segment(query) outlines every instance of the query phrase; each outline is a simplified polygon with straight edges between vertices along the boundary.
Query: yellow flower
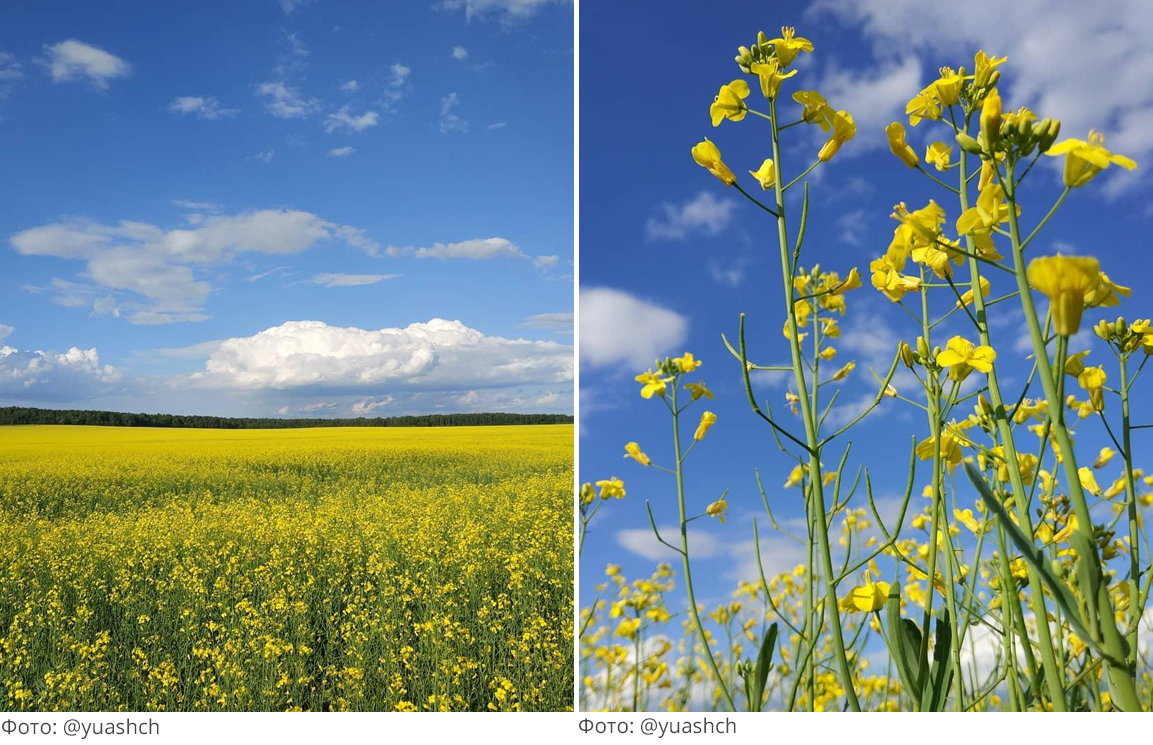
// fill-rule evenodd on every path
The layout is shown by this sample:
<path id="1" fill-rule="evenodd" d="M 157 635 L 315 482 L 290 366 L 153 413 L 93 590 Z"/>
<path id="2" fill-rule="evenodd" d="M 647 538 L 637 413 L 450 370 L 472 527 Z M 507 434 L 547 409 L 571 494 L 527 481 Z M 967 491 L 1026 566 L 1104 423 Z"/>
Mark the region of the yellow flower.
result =
<path id="1" fill-rule="evenodd" d="M 804 122 L 817 124 L 823 132 L 828 132 L 832 126 L 831 121 L 835 112 L 828 105 L 824 97 L 817 91 L 798 91 L 793 94 L 793 100 L 800 104 L 804 107 L 801 117 Z"/>
<path id="2" fill-rule="evenodd" d="M 854 587 L 846 597 L 839 604 L 840 608 L 848 612 L 872 612 L 880 610 L 886 603 L 890 587 L 890 583 L 883 581 L 871 582 L 866 572 L 865 582 L 862 586 Z"/>
<path id="3" fill-rule="evenodd" d="M 827 361 L 833 359 L 836 355 L 836 350 L 834 347 L 830 346 L 825 348 L 820 351 L 819 355 L 821 359 Z"/>
<path id="4" fill-rule="evenodd" d="M 673 358 L 672 361 L 682 373 L 690 373 L 694 371 L 703 364 L 700 360 L 695 359 L 691 352 L 686 352 L 680 357 Z"/>
<path id="5" fill-rule="evenodd" d="M 1128 298 L 1131 294 L 1131 288 L 1113 283 L 1105 272 L 1098 272 L 1098 282 L 1085 294 L 1085 307 L 1107 307 L 1120 305 L 1120 296 Z"/>
<path id="6" fill-rule="evenodd" d="M 659 373 L 654 373 L 650 370 L 634 377 L 635 381 L 642 384 L 642 388 L 640 393 L 643 398 L 649 399 L 654 395 L 662 397 L 666 394 L 667 384 L 673 379 L 666 377 L 660 377 Z"/>
<path id="7" fill-rule="evenodd" d="M 852 372 L 855 367 L 855 361 L 850 361 L 834 373 L 832 380 L 836 381 L 840 381 L 844 379 Z"/>
<path id="8" fill-rule="evenodd" d="M 812 52 L 813 46 L 811 41 L 802 37 L 795 37 L 795 27 L 782 27 L 781 32 L 782 36 L 769 41 L 773 46 L 774 54 L 782 66 L 788 66 L 801 51 Z"/>
<path id="9" fill-rule="evenodd" d="M 921 285 L 921 278 L 908 275 L 902 275 L 899 269 L 894 267 L 885 256 L 870 262 L 871 279 L 873 286 L 880 291 L 893 302 L 899 302 L 907 292 L 920 290 Z"/>
<path id="10" fill-rule="evenodd" d="M 805 473 L 805 469 L 801 464 L 797 464 L 791 471 L 784 485 L 785 488 L 789 488 L 802 484 Z"/>
<path id="11" fill-rule="evenodd" d="M 1090 402 L 1094 410 L 1099 412 L 1104 410 L 1104 393 L 1103 386 L 1106 380 L 1106 374 L 1102 366 L 1086 367 L 1077 377 L 1078 384 L 1090 394 Z"/>
<path id="12" fill-rule="evenodd" d="M 990 184 L 981 191 L 975 206 L 968 209 L 957 219 L 956 226 L 959 235 L 987 233 L 997 224 L 1007 222 L 1009 218 L 1009 206 L 1005 199 L 1003 187 L 998 184 Z"/>
<path id="13" fill-rule="evenodd" d="M 904 126 L 899 122 L 893 122 L 886 126 L 885 130 L 891 152 L 895 155 L 910 168 L 915 168 L 919 163 L 918 156 L 911 146 L 906 143 Z"/>
<path id="14" fill-rule="evenodd" d="M 727 501 L 720 499 L 709 504 L 706 508 L 706 514 L 711 517 L 717 517 L 722 524 L 725 522 L 725 515 L 727 508 Z"/>
<path id="15" fill-rule="evenodd" d="M 635 618 L 631 619 L 622 619 L 614 632 L 614 635 L 630 639 L 634 638 L 642 622 L 641 618 Z"/>
<path id="16" fill-rule="evenodd" d="M 1106 465 L 1116 456 L 1117 452 L 1110 447 L 1106 446 L 1101 449 L 1093 464 L 1093 469 L 1100 469 Z"/>
<path id="17" fill-rule="evenodd" d="M 1002 101 L 995 87 L 989 91 L 984 100 L 980 117 L 981 130 L 987 147 L 992 149 L 997 144 L 1002 115 Z"/>
<path id="18" fill-rule="evenodd" d="M 947 342 L 946 349 L 939 353 L 936 358 L 937 365 L 948 368 L 950 378 L 956 381 L 963 380 L 973 368 L 987 375 L 992 369 L 992 365 L 996 357 L 995 351 L 989 346 L 975 346 L 967 340 L 960 336 L 954 336 Z"/>
<path id="19" fill-rule="evenodd" d="M 637 442 L 629 442 L 624 446 L 626 453 L 624 457 L 630 457 L 645 467 L 651 465 L 651 459 L 641 450 Z"/>
<path id="20" fill-rule="evenodd" d="M 1078 331 L 1084 306 L 1085 294 L 1097 285 L 1100 264 L 1092 257 L 1066 256 L 1059 254 L 1055 256 L 1044 256 L 1033 259 L 1028 266 L 1027 275 L 1030 285 L 1048 297 L 1056 332 L 1061 335 L 1070 336 Z"/>
<path id="21" fill-rule="evenodd" d="M 940 78 L 931 85 L 938 99 L 943 106 L 948 106 L 957 103 L 963 83 L 966 77 L 956 72 L 951 67 L 941 67 L 939 70 Z"/>
<path id="22" fill-rule="evenodd" d="M 954 508 L 953 513 L 956 520 L 961 523 L 972 532 L 979 535 L 982 531 L 981 524 L 975 519 L 971 509 L 959 510 Z M 991 523 L 987 528 L 992 528 Z"/>
<path id="23" fill-rule="evenodd" d="M 1090 352 L 1086 350 L 1069 356 L 1066 360 L 1064 368 L 1064 372 L 1073 377 L 1077 377 L 1085 370 L 1084 359 Z"/>
<path id="24" fill-rule="evenodd" d="M 850 290 L 861 287 L 861 282 L 859 273 L 856 267 L 852 267 L 847 278 L 828 293 L 829 295 L 838 296 Z"/>
<path id="25" fill-rule="evenodd" d="M 830 160 L 840 148 L 843 143 L 853 138 L 855 134 L 855 124 L 851 115 L 842 109 L 834 114 L 832 121 L 832 132 L 830 137 L 822 147 L 818 155 L 819 160 L 824 161 Z"/>
<path id="26" fill-rule="evenodd" d="M 745 118 L 748 109 L 743 99 L 749 97 L 750 91 L 747 82 L 741 79 L 736 79 L 725 85 L 722 85 L 710 108 L 710 114 L 713 127 L 719 126 L 722 120 L 727 119 L 736 122 Z"/>
<path id="27" fill-rule="evenodd" d="M 1092 471 L 1088 468 L 1083 466 L 1078 469 L 1078 475 L 1079 481 L 1083 489 L 1095 496 L 1101 496 L 1102 490 L 1098 484 Z"/>
<path id="28" fill-rule="evenodd" d="M 962 461 L 962 447 L 967 446 L 969 442 L 958 439 L 953 432 L 947 430 L 942 432 L 940 449 L 941 457 L 948 465 L 951 471 Z M 931 437 L 918 444 L 915 450 L 916 456 L 922 460 L 932 460 L 936 451 L 935 439 Z"/>
<path id="29" fill-rule="evenodd" d="M 1104 136 L 1098 132 L 1090 130 L 1087 141 L 1071 138 L 1051 146 L 1046 154 L 1052 156 L 1066 155 L 1063 177 L 1064 184 L 1069 187 L 1079 187 L 1089 182 L 1099 172 L 1114 163 L 1130 171 L 1137 167 L 1136 162 L 1127 157 L 1112 153 L 1103 147 Z"/>
<path id="30" fill-rule="evenodd" d="M 974 60 L 975 64 L 974 85 L 979 88 L 983 88 L 992 83 L 996 82 L 993 78 L 995 69 L 1006 61 L 1007 57 L 988 56 L 984 50 L 979 50 L 976 54 Z"/>
<path id="31" fill-rule="evenodd" d="M 796 69 L 785 73 L 780 72 L 782 67 L 778 58 L 771 58 L 766 62 L 752 64 L 751 73 L 758 75 L 761 89 L 765 99 L 776 99 L 782 81 L 796 74 Z"/>
<path id="32" fill-rule="evenodd" d="M 911 126 L 915 126 L 923 119 L 940 120 L 941 108 L 931 90 L 927 89 L 922 91 L 907 103 L 906 112 Z"/>
<path id="33" fill-rule="evenodd" d="M 931 144 L 926 151 L 925 161 L 935 166 L 936 170 L 940 171 L 944 171 L 950 166 L 950 156 L 953 148 L 947 145 L 943 142 L 938 141 Z"/>
<path id="34" fill-rule="evenodd" d="M 702 413 L 699 424 L 694 434 L 694 439 L 698 441 L 701 440 L 716 421 L 716 415 L 710 411 L 706 411 Z"/>
<path id="35" fill-rule="evenodd" d="M 765 159 L 760 167 L 757 171 L 748 171 L 754 177 L 761 186 L 762 190 L 767 190 L 774 186 L 776 176 L 774 162 L 770 159 Z"/>
<path id="36" fill-rule="evenodd" d="M 606 499 L 614 498 L 619 499 L 623 498 L 626 494 L 624 487 L 623 481 L 614 476 L 607 480 L 598 480 L 595 485 L 601 489 L 599 495 L 601 499 Z"/>
<path id="37" fill-rule="evenodd" d="M 963 293 L 956 304 L 958 308 L 972 304 L 974 299 L 974 294 L 972 288 Z M 979 277 L 980 297 L 986 298 L 990 290 L 990 283 L 984 276 Z"/>
<path id="38" fill-rule="evenodd" d="M 714 143 L 706 138 L 691 149 L 692 155 L 695 162 L 706 169 L 720 180 L 727 186 L 732 186 L 736 181 L 736 176 L 722 160 L 720 152 Z"/>
<path id="39" fill-rule="evenodd" d="M 683 387 L 691 392 L 693 400 L 697 400 L 702 397 L 706 397 L 710 400 L 714 398 L 712 393 L 703 383 L 698 382 L 694 383 L 688 383 Z"/>

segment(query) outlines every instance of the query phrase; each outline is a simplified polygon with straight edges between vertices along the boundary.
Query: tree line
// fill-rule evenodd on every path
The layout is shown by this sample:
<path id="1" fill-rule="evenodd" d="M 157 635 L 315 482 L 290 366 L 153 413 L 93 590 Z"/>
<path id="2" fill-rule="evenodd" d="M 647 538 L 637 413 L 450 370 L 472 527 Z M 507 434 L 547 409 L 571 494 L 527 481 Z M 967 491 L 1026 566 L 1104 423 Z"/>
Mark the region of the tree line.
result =
<path id="1" fill-rule="evenodd" d="M 28 425 L 39 424 L 147 427 L 236 429 L 262 429 L 353 426 L 394 427 L 477 426 L 555 424 L 574 423 L 574 416 L 565 414 L 469 413 L 416 415 L 385 417 L 332 419 L 328 418 L 279 418 L 225 417 L 198 415 L 132 413 L 88 410 L 50 409 L 0 406 L 0 425 Z"/>

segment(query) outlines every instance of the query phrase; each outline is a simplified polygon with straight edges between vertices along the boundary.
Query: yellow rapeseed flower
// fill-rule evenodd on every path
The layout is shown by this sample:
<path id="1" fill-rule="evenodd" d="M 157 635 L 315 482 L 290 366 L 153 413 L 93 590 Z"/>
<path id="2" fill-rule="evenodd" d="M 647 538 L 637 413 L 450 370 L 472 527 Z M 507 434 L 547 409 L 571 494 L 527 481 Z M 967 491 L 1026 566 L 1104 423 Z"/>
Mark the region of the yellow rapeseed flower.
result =
<path id="1" fill-rule="evenodd" d="M 832 131 L 830 137 L 819 151 L 818 158 L 822 161 L 828 161 L 834 156 L 844 142 L 851 140 L 855 135 L 856 128 L 852 117 L 847 111 L 837 110 L 832 119 Z"/>
<path id="2" fill-rule="evenodd" d="M 1069 187 L 1079 187 L 1089 182 L 1098 173 L 1113 163 L 1130 171 L 1137 167 L 1136 162 L 1127 157 L 1112 153 L 1103 147 L 1104 135 L 1091 129 L 1087 141 L 1071 138 L 1062 141 L 1051 146 L 1046 154 L 1050 156 L 1066 155 L 1063 176 L 1064 184 Z"/>
<path id="3" fill-rule="evenodd" d="M 637 442 L 629 442 L 624 447 L 626 453 L 624 457 L 630 457 L 642 465 L 647 466 L 651 465 L 651 460 L 640 448 Z"/>
<path id="4" fill-rule="evenodd" d="M 925 158 L 926 162 L 933 165 L 939 171 L 944 171 L 949 167 L 951 153 L 953 148 L 940 141 L 936 141 L 927 147 Z"/>
<path id="5" fill-rule="evenodd" d="M 703 439 L 707 432 L 713 425 L 716 421 L 716 415 L 710 411 L 706 411 L 702 413 L 697 429 L 694 434 L 694 440 L 698 441 Z"/>
<path id="6" fill-rule="evenodd" d="M 750 91 L 747 82 L 741 79 L 736 79 L 727 84 L 722 85 L 710 108 L 710 116 L 714 127 L 719 126 L 720 122 L 726 119 L 736 122 L 743 120 L 747 114 L 748 108 L 743 99 L 749 97 Z"/>
<path id="7" fill-rule="evenodd" d="M 1034 258 L 1028 266 L 1027 275 L 1030 285 L 1048 297 L 1056 332 L 1061 335 L 1070 336 L 1078 331 L 1084 306 L 1085 295 L 1098 283 L 1099 262 L 1091 257 L 1057 255 Z"/>
<path id="8" fill-rule="evenodd" d="M 769 40 L 773 47 L 774 54 L 782 66 L 787 66 L 795 59 L 799 52 L 813 52 L 813 45 L 810 40 L 802 37 L 795 37 L 795 27 L 781 27 L 781 37 Z"/>
<path id="9" fill-rule="evenodd" d="M 736 176 L 723 161 L 719 150 L 714 143 L 706 138 L 691 149 L 692 157 L 697 164 L 705 168 L 727 186 L 732 186 L 736 181 Z"/>
<path id="10" fill-rule="evenodd" d="M 758 170 L 749 172 L 757 181 L 763 190 L 767 190 L 773 187 L 776 178 L 774 162 L 770 159 L 765 159 Z"/>
<path id="11" fill-rule="evenodd" d="M 946 348 L 937 355 L 936 360 L 937 364 L 948 369 L 950 378 L 956 381 L 963 380 L 973 368 L 985 374 L 990 372 L 997 353 L 990 347 L 983 345 L 977 346 L 960 336 L 954 336 L 947 343 Z"/>
<path id="12" fill-rule="evenodd" d="M 893 122 L 885 127 L 885 131 L 891 152 L 910 168 L 916 168 L 919 164 L 919 158 L 911 146 L 907 143 L 904 126 L 899 122 Z"/>

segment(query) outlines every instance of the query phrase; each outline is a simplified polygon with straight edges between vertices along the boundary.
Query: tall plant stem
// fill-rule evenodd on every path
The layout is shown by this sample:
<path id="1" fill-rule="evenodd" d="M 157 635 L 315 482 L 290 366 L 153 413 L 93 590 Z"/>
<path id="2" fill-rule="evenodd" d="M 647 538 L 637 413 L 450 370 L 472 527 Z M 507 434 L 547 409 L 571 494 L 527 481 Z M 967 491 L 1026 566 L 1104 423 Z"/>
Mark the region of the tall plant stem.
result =
<path id="1" fill-rule="evenodd" d="M 847 657 L 836 593 L 835 578 L 829 543 L 820 459 L 820 451 L 815 413 L 811 408 L 801 353 L 796 312 L 793 302 L 794 292 L 785 210 L 776 108 L 776 101 L 772 98 L 770 105 L 773 156 L 777 171 L 774 188 L 776 198 L 778 233 L 783 284 L 788 320 L 792 366 L 806 432 L 806 440 L 809 451 L 809 470 L 812 500 L 812 512 L 818 522 L 815 528 L 822 565 L 821 569 L 825 587 L 825 598 L 834 650 L 842 686 L 849 706 L 854 711 L 861 711 L 853 682 L 852 670 Z"/>
<path id="2" fill-rule="evenodd" d="M 1130 549 L 1130 568 L 1128 585 L 1129 609 L 1128 663 L 1135 669 L 1138 651 L 1138 630 L 1139 620 L 1143 611 L 1143 604 L 1140 600 L 1139 528 L 1133 472 L 1131 437 L 1130 404 L 1129 394 L 1130 382 L 1128 371 L 1128 353 L 1122 352 L 1119 361 L 1121 381 L 1122 429 L 1122 439 L 1125 475 L 1126 504 Z"/>
<path id="3" fill-rule="evenodd" d="M 736 708 L 734 702 L 713 655 L 707 636 L 700 617 L 693 588 L 689 557 L 689 550 L 687 534 L 687 518 L 684 493 L 683 468 L 679 429 L 679 411 L 677 401 L 677 388 L 674 384 L 672 392 L 673 431 L 676 460 L 676 477 L 678 504 L 680 517 L 681 551 L 686 590 L 690 614 L 695 627 L 701 638 L 706 660 L 721 692 L 728 709 L 735 712 Z"/>
<path id="4" fill-rule="evenodd" d="M 1026 494 L 1012 430 L 1001 392 L 995 363 L 987 376 L 989 395 L 997 430 L 1002 446 L 1018 516 L 1027 535 L 1033 536 L 1032 519 L 1028 509 Z M 1040 574 L 1029 564 L 1027 571 L 1030 595 L 1038 630 L 1038 637 L 1046 685 L 1054 711 L 1065 711 L 1064 686 L 1064 670 L 1057 665 Z M 992 346 L 988 329 L 986 307 L 980 286 L 980 266 L 976 257 L 976 248 L 971 235 L 966 235 L 965 240 L 969 255 L 969 264 L 974 307 L 981 345 Z M 962 148 L 960 156 L 959 194 L 961 212 L 970 208 L 967 172 L 967 154 Z M 1028 648 L 1028 639 L 1022 639 L 1023 644 Z"/>
<path id="5" fill-rule="evenodd" d="M 1048 353 L 1027 277 L 1017 209 L 1014 162 L 1007 157 L 1005 178 L 1001 179 L 1007 203 L 1014 266 L 1022 308 L 1038 365 L 1038 373 L 1047 401 L 1047 412 L 1053 424 L 1053 434 L 1062 456 L 1061 460 L 1078 525 L 1077 530 L 1089 546 L 1096 547 L 1088 504 L 1080 480 L 1072 440 L 1064 423 L 1063 405 L 1052 368 L 1047 363 Z M 1140 703 L 1136 690 L 1135 669 L 1127 664 L 1124 642 L 1115 624 L 1107 584 L 1102 583 L 1094 594 L 1090 587 L 1082 587 L 1089 613 L 1096 615 L 1102 634 L 1102 646 L 1108 654 L 1105 665 L 1113 700 L 1125 711 L 1140 711 Z M 1017 513 L 1025 530 L 1028 511 L 1022 504 Z M 1054 360 L 1058 370 L 1064 367 L 1065 359 Z M 1099 556 L 1092 556 L 1093 560 L 1099 569 Z"/>

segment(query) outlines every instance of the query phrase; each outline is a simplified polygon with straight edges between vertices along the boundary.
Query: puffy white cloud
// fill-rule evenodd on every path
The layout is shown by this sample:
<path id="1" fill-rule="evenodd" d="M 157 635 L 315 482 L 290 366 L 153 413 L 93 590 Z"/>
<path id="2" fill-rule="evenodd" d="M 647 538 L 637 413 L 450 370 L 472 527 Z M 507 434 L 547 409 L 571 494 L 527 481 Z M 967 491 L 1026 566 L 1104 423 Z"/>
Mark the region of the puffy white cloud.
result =
<path id="1" fill-rule="evenodd" d="M 313 1 L 311 0 L 279 0 L 279 4 L 282 10 L 285 14 L 290 15 L 297 9 L 305 7 Z"/>
<path id="2" fill-rule="evenodd" d="M 379 416 L 381 413 L 376 411 L 391 404 L 396 400 L 393 396 L 386 396 L 376 399 L 367 399 L 355 402 L 350 409 L 350 413 L 354 416 L 358 417 L 363 416 Z"/>
<path id="3" fill-rule="evenodd" d="M 485 239 L 474 239 L 450 243 L 437 242 L 427 247 L 407 247 L 389 246 L 385 252 L 391 256 L 413 256 L 421 258 L 451 259 L 455 258 L 478 259 L 487 259 L 501 257 L 528 258 L 516 243 L 504 238 L 493 237 Z"/>
<path id="4" fill-rule="evenodd" d="M 269 113 L 279 118 L 289 119 L 306 117 L 317 111 L 321 105 L 319 101 L 303 97 L 298 89 L 282 81 L 270 81 L 259 84 L 257 88 L 258 95 L 264 96 L 267 100 L 266 106 Z"/>
<path id="5" fill-rule="evenodd" d="M 86 78 L 99 88 L 106 88 L 109 80 L 130 75 L 133 68 L 128 62 L 102 49 L 74 39 L 70 39 L 50 46 L 45 45 L 46 58 L 42 61 L 48 68 L 54 81 L 59 82 Z"/>
<path id="6" fill-rule="evenodd" d="M 3 342 L 5 338 L 9 335 L 15 330 L 14 327 L 3 324 L 0 324 L 0 342 Z"/>
<path id="7" fill-rule="evenodd" d="M 295 321 L 272 327 L 249 337 L 227 339 L 212 351 L 203 372 L 192 374 L 191 381 L 199 386 L 238 389 L 294 389 L 348 391 L 369 388 L 390 392 L 399 387 L 446 391 L 570 382 L 574 376 L 573 347 L 555 343 L 488 336 L 457 321 L 436 319 L 403 327 L 374 330 L 333 326 L 317 321 Z"/>
<path id="8" fill-rule="evenodd" d="M 266 164 L 270 162 L 275 155 L 275 150 L 271 148 L 267 148 L 251 156 L 246 156 L 245 160 L 254 159 L 259 160 Z"/>
<path id="9" fill-rule="evenodd" d="M 654 241 L 667 240 L 680 240 L 692 235 L 715 236 L 727 227 L 737 206 L 736 202 L 727 198 L 719 199 L 710 192 L 702 191 L 696 197 L 681 204 L 663 203 L 658 215 L 650 216 L 646 222 L 645 229 L 647 238 Z"/>
<path id="10" fill-rule="evenodd" d="M 115 297 L 111 295 L 96 298 L 93 302 L 93 315 L 97 316 L 110 315 L 117 318 L 120 318 L 120 311 Z"/>
<path id="11" fill-rule="evenodd" d="M 534 257 L 533 262 L 534 266 L 541 268 L 545 268 L 557 266 L 559 263 L 560 257 L 557 255 L 543 255 Z"/>
<path id="12" fill-rule="evenodd" d="M 812 14 L 831 13 L 844 21 L 862 26 L 860 38 L 872 40 L 882 72 L 911 51 L 932 55 L 931 70 L 939 64 L 972 66 L 972 54 L 978 49 L 1009 58 L 1000 86 L 1007 107 L 1028 106 L 1039 114 L 1062 120 L 1062 136 L 1084 138 L 1090 126 L 1106 133 L 1106 146 L 1141 161 L 1153 151 L 1153 87 L 1146 84 L 1153 72 L 1153 50 L 1147 41 L 1153 36 L 1153 5 L 1143 0 L 1120 0 L 1110 3 L 1106 13 L 1098 5 L 1072 0 L 1019 0 L 1010 4 L 999 0 L 975 0 L 965 3 L 925 3 L 918 0 L 821 0 L 810 9 Z M 859 115 L 872 116 L 878 105 L 868 98 L 854 109 L 833 96 L 835 91 L 820 87 L 832 103 L 858 116 L 858 140 L 864 132 Z M 1118 172 L 1109 176 L 1110 192 L 1116 192 L 1142 175 Z M 930 81 L 927 72 L 905 90 L 905 100 Z M 872 79 L 878 70 L 863 70 L 855 77 L 859 83 Z M 879 148 L 886 140 L 879 133 L 871 138 Z M 900 64 L 911 69 L 914 63 L 905 61 Z M 873 125 L 887 123 L 874 117 Z M 893 103 L 895 90 L 886 102 Z"/>
<path id="13" fill-rule="evenodd" d="M 356 149 L 350 146 L 344 146 L 339 148 L 333 148 L 328 151 L 328 156 L 333 157 L 342 158 L 355 153 Z"/>
<path id="14" fill-rule="evenodd" d="M 652 365 L 654 359 L 673 351 L 683 343 L 687 335 L 688 322 L 685 317 L 673 311 L 645 301 L 619 290 L 602 287 L 587 287 L 580 290 L 579 300 L 580 318 L 580 355 L 582 363 L 597 366 L 624 364 L 632 368 L 642 368 Z"/>
<path id="15" fill-rule="evenodd" d="M 331 133 L 339 129 L 343 129 L 355 132 L 360 132 L 369 127 L 376 126 L 378 122 L 378 114 L 374 111 L 368 111 L 359 115 L 353 115 L 350 111 L 350 107 L 346 105 L 335 112 L 328 115 L 324 125 L 326 133 Z"/>
<path id="16" fill-rule="evenodd" d="M 84 349 L 72 347 L 62 354 L 49 351 L 22 351 L 10 346 L 0 346 L 0 397 L 22 402 L 64 402 L 82 399 L 120 383 L 124 377 L 119 370 L 109 365 L 101 365 L 96 348 Z M 0 338 L 7 334 L 2 330 L 11 327 L 0 327 Z"/>
<path id="17" fill-rule="evenodd" d="M 398 277 L 398 274 L 356 274 L 334 273 L 318 274 L 307 282 L 327 288 L 370 285 Z"/>
<path id="18" fill-rule="evenodd" d="M 176 98 L 169 106 L 170 111 L 180 114 L 194 114 L 200 119 L 214 120 L 229 117 L 239 113 L 238 109 L 223 108 L 215 97 L 185 96 Z"/>
<path id="19" fill-rule="evenodd" d="M 139 297 L 137 301 L 119 306 L 130 311 L 130 322 L 148 324 L 203 320 L 202 308 L 211 290 L 209 283 L 197 277 L 195 268 L 222 262 L 239 253 L 291 254 L 306 250 L 323 241 L 337 240 L 367 253 L 376 253 L 380 247 L 355 227 L 328 222 L 311 213 L 295 210 L 262 210 L 233 215 L 198 216 L 193 227 L 165 231 L 154 225 L 128 221 L 108 226 L 84 220 L 50 224 L 23 231 L 11 237 L 11 245 L 21 254 L 83 260 L 94 287 L 55 279 L 52 288 L 65 305 L 88 306 L 101 288 L 128 291 Z"/>
<path id="20" fill-rule="evenodd" d="M 394 112 L 397 103 L 411 92 L 412 86 L 409 81 L 412 71 L 410 67 L 398 61 L 389 67 L 389 77 L 378 103 L 388 112 Z"/>
<path id="21" fill-rule="evenodd" d="M 468 56 L 468 50 L 461 46 L 454 46 L 451 52 L 452 57 L 457 60 L 465 60 Z"/>
<path id="22" fill-rule="evenodd" d="M 843 146 L 843 154 L 861 153 L 870 149 L 885 146 L 887 142 L 882 129 L 889 123 L 897 119 L 907 124 L 904 114 L 905 103 L 930 81 L 925 79 L 921 62 L 915 55 L 910 54 L 898 59 L 886 59 L 873 68 L 841 69 L 831 63 L 825 70 L 818 87 L 833 107 L 852 113 L 857 129 L 857 136 Z"/>
<path id="23" fill-rule="evenodd" d="M 356 92 L 360 87 L 360 83 L 356 80 L 350 80 L 340 85 L 340 90 L 347 92 Z"/>

